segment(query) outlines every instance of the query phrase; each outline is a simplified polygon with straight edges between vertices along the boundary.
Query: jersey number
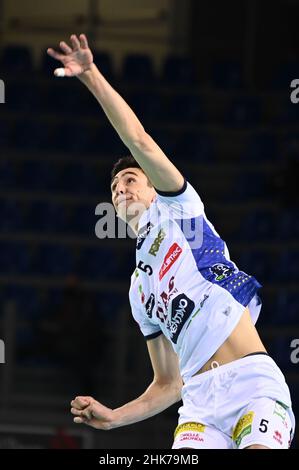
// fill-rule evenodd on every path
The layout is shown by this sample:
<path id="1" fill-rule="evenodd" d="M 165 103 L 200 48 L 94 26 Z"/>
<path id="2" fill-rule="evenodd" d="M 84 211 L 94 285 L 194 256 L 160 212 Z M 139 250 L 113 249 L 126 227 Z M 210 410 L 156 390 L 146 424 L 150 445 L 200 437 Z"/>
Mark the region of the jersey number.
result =
<path id="1" fill-rule="evenodd" d="M 268 425 L 269 421 L 264 419 L 262 419 L 260 423 L 259 429 L 262 433 L 266 433 L 268 429 Z"/>
<path id="2" fill-rule="evenodd" d="M 143 261 L 140 261 L 138 265 L 138 268 L 142 270 L 144 272 L 148 274 L 149 276 L 153 274 L 153 270 L 151 266 L 149 265 L 144 265 Z"/>

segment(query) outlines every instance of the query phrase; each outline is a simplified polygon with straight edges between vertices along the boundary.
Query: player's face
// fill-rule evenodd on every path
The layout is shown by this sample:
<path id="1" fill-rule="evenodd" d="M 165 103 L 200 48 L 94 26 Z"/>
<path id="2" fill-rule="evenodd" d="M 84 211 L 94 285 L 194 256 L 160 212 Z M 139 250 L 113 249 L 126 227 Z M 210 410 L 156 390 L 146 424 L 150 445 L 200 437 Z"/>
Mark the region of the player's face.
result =
<path id="1" fill-rule="evenodd" d="M 138 211 L 139 216 L 148 208 L 155 197 L 156 193 L 153 187 L 149 186 L 147 177 L 145 175 L 139 168 L 127 168 L 120 171 L 114 178 L 111 185 L 112 201 L 118 216 L 127 222 L 129 221 L 130 217 L 135 216 L 135 219 Z"/>

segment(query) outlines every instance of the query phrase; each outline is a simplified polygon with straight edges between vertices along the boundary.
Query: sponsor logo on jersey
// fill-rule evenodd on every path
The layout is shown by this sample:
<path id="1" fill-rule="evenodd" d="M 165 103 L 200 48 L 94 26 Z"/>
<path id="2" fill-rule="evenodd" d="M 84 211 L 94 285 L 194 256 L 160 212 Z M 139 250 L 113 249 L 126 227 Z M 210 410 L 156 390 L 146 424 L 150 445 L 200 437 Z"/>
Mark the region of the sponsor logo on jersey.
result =
<path id="1" fill-rule="evenodd" d="M 139 291 L 142 304 L 144 304 L 145 300 L 145 295 L 143 291 L 142 285 L 140 284 L 138 288 Z"/>
<path id="2" fill-rule="evenodd" d="M 146 313 L 149 318 L 152 318 L 152 315 L 153 309 L 155 305 L 155 297 L 153 293 L 151 293 L 145 305 Z"/>
<path id="3" fill-rule="evenodd" d="M 171 341 L 176 344 L 179 335 L 184 325 L 194 309 L 195 303 L 189 298 L 184 294 L 180 294 L 172 300 L 171 311 L 171 319 L 167 321 L 166 325 L 169 332 Z"/>
<path id="4" fill-rule="evenodd" d="M 276 431 L 278 430 L 274 431 L 273 437 L 275 441 L 276 440 L 281 446 L 283 443 L 282 438 L 282 434 L 278 431 Z"/>
<path id="5" fill-rule="evenodd" d="M 221 263 L 217 263 L 210 267 L 210 271 L 215 275 L 215 280 L 218 281 L 225 279 L 230 276 L 233 272 L 234 271 L 232 267 L 225 265 Z"/>
<path id="6" fill-rule="evenodd" d="M 165 257 L 162 265 L 159 272 L 159 279 L 161 282 L 161 280 L 175 262 L 178 259 L 182 252 L 182 248 L 176 243 L 174 243 L 170 248 Z"/>
<path id="7" fill-rule="evenodd" d="M 175 278 L 176 277 L 172 276 L 169 281 L 168 286 L 168 290 L 167 292 L 163 291 L 160 295 L 160 297 L 162 301 L 158 300 L 157 310 L 156 312 L 157 318 L 159 318 L 163 324 L 166 320 L 168 315 L 167 310 L 169 302 L 173 295 L 178 292 L 178 290 L 175 286 L 175 281 L 174 283 Z"/>
<path id="8" fill-rule="evenodd" d="M 251 433 L 252 429 L 252 424 L 254 416 L 254 412 L 250 410 L 250 412 L 241 417 L 238 422 L 233 432 L 233 439 L 238 447 L 241 444 L 242 438 Z"/>
<path id="9" fill-rule="evenodd" d="M 136 249 L 139 250 L 142 246 L 146 238 L 151 230 L 153 226 L 154 225 L 150 222 L 149 221 L 146 225 L 139 230 L 136 243 Z"/>
<path id="10" fill-rule="evenodd" d="M 284 422 L 286 418 L 286 412 L 287 406 L 282 403 L 276 400 L 273 414 L 277 415 L 281 417 Z"/>
<path id="11" fill-rule="evenodd" d="M 164 239 L 166 235 L 166 234 L 162 227 L 150 248 L 149 253 L 150 254 L 154 256 L 156 256 L 156 255 L 160 248 L 160 246 Z"/>
<path id="12" fill-rule="evenodd" d="M 197 315 L 201 310 L 204 304 L 209 297 L 209 295 L 205 294 L 204 295 L 204 296 L 202 300 L 200 301 L 199 306 L 199 307 L 195 312 L 190 319 L 188 324 L 186 328 L 187 329 L 188 329 L 192 321 Z"/>
<path id="13" fill-rule="evenodd" d="M 205 431 L 206 426 L 200 423 L 194 422 L 188 422 L 177 426 L 174 433 L 174 439 L 175 439 L 182 433 L 204 433 Z"/>

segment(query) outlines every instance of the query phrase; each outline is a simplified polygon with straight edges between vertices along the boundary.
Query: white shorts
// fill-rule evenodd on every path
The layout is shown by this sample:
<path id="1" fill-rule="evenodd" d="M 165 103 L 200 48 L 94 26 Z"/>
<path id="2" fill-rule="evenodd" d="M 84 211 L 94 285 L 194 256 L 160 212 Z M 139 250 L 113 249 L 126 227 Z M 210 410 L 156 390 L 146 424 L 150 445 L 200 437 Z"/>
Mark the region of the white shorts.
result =
<path id="1" fill-rule="evenodd" d="M 208 449 L 242 449 L 254 444 L 259 444 L 274 449 L 287 449 L 290 445 L 295 430 L 295 421 L 291 406 L 291 400 L 289 390 L 282 373 L 272 358 L 264 354 L 253 354 L 227 364 L 213 368 L 207 372 L 191 377 L 183 387 L 182 394 L 183 405 L 179 410 L 179 424 L 175 431 L 173 449 L 185 448 Z"/>

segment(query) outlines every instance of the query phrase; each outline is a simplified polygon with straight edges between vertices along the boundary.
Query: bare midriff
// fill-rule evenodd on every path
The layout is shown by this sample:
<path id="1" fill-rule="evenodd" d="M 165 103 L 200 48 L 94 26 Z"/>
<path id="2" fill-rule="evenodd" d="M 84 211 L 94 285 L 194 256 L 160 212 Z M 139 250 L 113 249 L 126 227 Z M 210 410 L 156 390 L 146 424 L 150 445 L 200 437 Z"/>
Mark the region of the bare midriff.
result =
<path id="1" fill-rule="evenodd" d="M 202 368 L 197 371 L 194 375 L 202 373 L 211 369 L 211 365 L 214 361 L 221 365 L 228 363 L 241 358 L 249 354 L 257 352 L 267 352 L 251 319 L 249 309 L 246 308 L 239 322 L 231 334 L 210 359 L 206 362 Z"/>

